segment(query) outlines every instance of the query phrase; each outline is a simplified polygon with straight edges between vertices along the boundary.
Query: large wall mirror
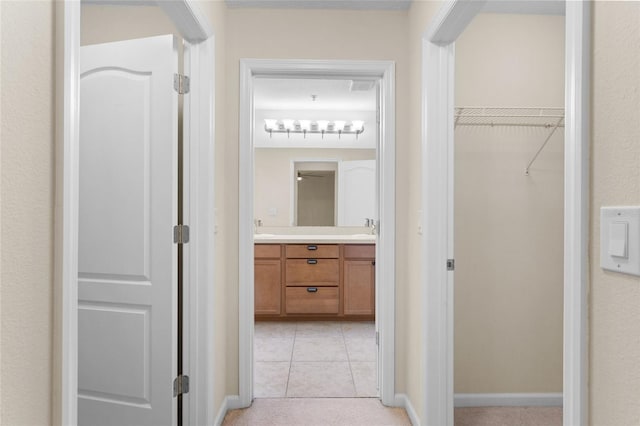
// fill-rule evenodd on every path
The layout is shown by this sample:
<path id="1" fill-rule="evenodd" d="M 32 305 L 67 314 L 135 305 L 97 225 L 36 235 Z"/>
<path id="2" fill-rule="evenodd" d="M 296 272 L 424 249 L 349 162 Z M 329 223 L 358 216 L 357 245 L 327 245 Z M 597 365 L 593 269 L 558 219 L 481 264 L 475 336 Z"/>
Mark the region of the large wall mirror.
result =
<path id="1" fill-rule="evenodd" d="M 258 224 L 269 227 L 312 226 L 365 226 L 367 219 L 377 219 L 376 155 L 379 133 L 377 121 L 378 99 L 378 81 L 374 79 L 362 80 L 319 78 L 256 78 L 254 82 L 254 121 L 255 173 L 254 216 Z"/>

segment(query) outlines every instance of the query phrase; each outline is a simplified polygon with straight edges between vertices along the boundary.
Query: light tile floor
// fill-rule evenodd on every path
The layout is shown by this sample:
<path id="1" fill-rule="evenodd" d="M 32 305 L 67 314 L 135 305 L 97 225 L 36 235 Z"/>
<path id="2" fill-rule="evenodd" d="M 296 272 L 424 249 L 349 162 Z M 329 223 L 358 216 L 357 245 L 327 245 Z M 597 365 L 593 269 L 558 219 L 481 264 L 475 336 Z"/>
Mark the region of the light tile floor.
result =
<path id="1" fill-rule="evenodd" d="M 373 322 L 255 322 L 254 355 L 255 360 L 254 379 L 254 394 L 256 398 L 276 398 L 289 397 L 293 398 L 336 397 L 377 397 L 375 327 Z"/>

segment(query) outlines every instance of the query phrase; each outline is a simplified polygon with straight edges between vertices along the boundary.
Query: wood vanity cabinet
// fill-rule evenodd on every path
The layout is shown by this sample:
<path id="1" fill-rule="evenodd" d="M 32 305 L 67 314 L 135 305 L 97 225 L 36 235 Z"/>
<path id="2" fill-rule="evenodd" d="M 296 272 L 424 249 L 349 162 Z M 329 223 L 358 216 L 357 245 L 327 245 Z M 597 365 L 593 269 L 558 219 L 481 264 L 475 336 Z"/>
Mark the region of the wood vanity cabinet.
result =
<path id="1" fill-rule="evenodd" d="M 344 250 L 343 273 L 344 309 L 344 315 L 374 315 L 375 311 L 375 246 L 371 245 L 345 245 Z"/>
<path id="2" fill-rule="evenodd" d="M 359 319 L 372 320 L 375 315 L 375 245 L 371 244 L 255 244 L 255 314 L 257 319 Z"/>
<path id="3" fill-rule="evenodd" d="M 322 314 L 339 314 L 339 281 L 340 275 L 339 252 L 339 245 L 333 245 L 297 244 L 295 245 L 286 245 L 285 252 L 286 259 L 285 278 L 285 314 L 311 315 Z"/>
<path id="4" fill-rule="evenodd" d="M 254 276 L 254 307 L 255 315 L 281 315 L 281 292 L 282 272 L 281 249 L 281 245 L 271 245 L 261 244 L 255 245 Z"/>

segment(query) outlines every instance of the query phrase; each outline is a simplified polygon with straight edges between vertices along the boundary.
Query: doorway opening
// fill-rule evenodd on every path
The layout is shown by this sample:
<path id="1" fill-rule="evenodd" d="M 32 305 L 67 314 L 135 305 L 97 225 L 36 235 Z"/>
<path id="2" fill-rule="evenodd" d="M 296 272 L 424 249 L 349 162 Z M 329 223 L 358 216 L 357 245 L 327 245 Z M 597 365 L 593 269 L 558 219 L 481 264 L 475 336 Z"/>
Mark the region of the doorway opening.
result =
<path id="1" fill-rule="evenodd" d="M 184 41 L 184 68 L 195 88 L 184 101 L 184 143 L 183 220 L 199 230 L 184 249 L 184 306 L 193 307 L 183 319 L 184 340 L 182 366 L 193 378 L 179 415 L 176 393 L 171 385 L 177 380 L 177 299 L 174 285 L 149 285 L 149 279 L 175 282 L 178 274 L 168 270 L 158 274 L 158 268 L 176 269 L 176 252 L 170 231 L 177 225 L 177 143 L 163 141 L 177 137 L 177 112 L 174 88 L 176 67 L 168 63 L 176 48 L 171 35 L 132 40 L 126 55 L 120 51 L 93 55 L 90 64 L 85 49 L 80 64 L 81 10 L 80 2 L 61 2 L 57 16 L 64 56 L 61 97 L 57 98 L 60 120 L 57 191 L 61 201 L 56 205 L 57 285 L 60 306 L 55 319 L 61 337 L 56 343 L 60 373 L 56 380 L 60 396 L 55 415 L 64 424 L 91 423 L 105 418 L 122 423 L 159 424 L 171 419 L 212 425 L 214 416 L 210 404 L 213 381 L 210 364 L 213 294 L 208 284 L 212 281 L 213 205 L 196 201 L 214 199 L 212 174 L 213 160 L 213 95 L 214 41 L 209 23 L 190 0 L 159 4 L 161 12 L 167 15 Z M 86 125 L 101 120 L 97 106 L 79 115 L 81 97 L 95 96 L 110 87 L 123 96 L 123 101 L 103 101 L 112 122 L 102 128 Z M 145 10 L 132 8 L 127 16 L 133 23 L 159 15 L 146 2 L 133 0 L 121 6 L 145 6 Z M 115 209 L 118 205 L 133 217 L 127 222 L 120 211 L 107 226 L 95 226 L 107 216 L 95 206 L 109 204 L 106 209 Z M 115 144 L 81 144 L 80 135 L 90 131 L 97 142 L 113 138 Z M 148 59 L 160 66 L 152 71 L 140 62 Z M 155 35 L 138 33 L 134 28 L 126 39 Z M 102 285 L 110 281 L 119 281 L 120 294 L 112 287 Z M 137 129 L 131 134 L 117 128 L 126 125 Z M 158 308 L 153 316 L 149 312 L 162 303 L 171 308 Z M 95 194 L 89 193 L 93 185 L 99 185 Z M 99 240 L 109 243 L 101 249 Z M 122 121 L 112 119 L 120 113 Z M 112 165 L 123 165 L 122 171 Z M 121 251 L 113 250 L 120 243 Z"/>
<path id="2" fill-rule="evenodd" d="M 425 86 L 422 92 L 426 107 L 425 130 L 423 137 L 424 194 L 423 201 L 426 229 L 429 238 L 423 240 L 423 248 L 427 256 L 423 270 L 426 306 L 425 320 L 432 326 L 425 329 L 426 372 L 425 393 L 427 397 L 423 416 L 429 424 L 453 424 L 454 400 L 453 284 L 455 265 L 453 257 L 454 204 L 453 177 L 455 109 L 456 105 L 454 96 L 455 78 L 454 73 L 455 43 L 459 36 L 486 4 L 481 2 L 452 1 L 446 5 L 424 35 L 423 44 Z M 565 60 L 564 73 L 565 125 L 563 191 L 564 206 L 563 225 L 563 387 L 562 397 L 564 424 L 583 424 L 587 416 L 586 384 L 587 278 L 586 252 L 588 237 L 588 98 L 590 5 L 579 2 L 557 2 L 565 11 Z M 513 5 L 511 13 L 524 13 L 525 4 Z M 494 7 L 510 6 L 505 2 Z"/>
<path id="3" fill-rule="evenodd" d="M 454 185 L 454 250 L 456 263 L 454 293 L 454 401 L 456 422 L 467 423 L 488 412 L 497 417 L 519 415 L 527 419 L 523 424 L 562 424 L 563 289 L 564 149 L 564 16 L 479 13 L 456 40 L 455 64 Z"/>
<path id="4" fill-rule="evenodd" d="M 365 80 L 367 84 L 354 88 L 354 80 L 341 78 L 254 77 L 254 173 L 255 177 L 254 206 L 256 225 L 254 239 L 254 291 L 255 323 L 254 349 L 254 397 L 377 397 L 377 355 L 375 317 L 375 257 L 376 233 L 372 225 L 379 215 L 376 200 L 376 156 L 379 134 L 376 118 L 378 114 L 378 79 Z M 355 161 L 369 161 L 372 166 L 371 172 L 363 178 L 350 167 Z"/>
<path id="5" fill-rule="evenodd" d="M 248 406 L 254 397 L 352 397 L 359 396 L 380 397 L 387 406 L 394 403 L 394 338 L 394 250 L 393 245 L 394 211 L 393 63 L 386 62 L 242 60 L 241 67 L 240 159 L 242 164 L 252 166 L 241 169 L 240 180 L 240 395 L 241 405 Z M 364 162 L 374 166 L 367 173 Z"/>

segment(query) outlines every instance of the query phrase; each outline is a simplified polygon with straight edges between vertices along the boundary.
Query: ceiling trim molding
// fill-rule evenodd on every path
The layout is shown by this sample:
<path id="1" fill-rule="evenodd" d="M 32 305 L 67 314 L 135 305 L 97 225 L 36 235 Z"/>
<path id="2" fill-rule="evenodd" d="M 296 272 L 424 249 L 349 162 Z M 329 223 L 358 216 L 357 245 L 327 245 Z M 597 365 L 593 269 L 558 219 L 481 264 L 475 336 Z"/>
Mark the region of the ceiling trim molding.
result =
<path id="1" fill-rule="evenodd" d="M 229 8 L 269 8 L 292 9 L 337 9 L 360 10 L 408 10 L 411 4 L 412 0 L 224 0 Z"/>
<path id="2" fill-rule="evenodd" d="M 485 4 L 481 12 L 486 13 L 522 14 L 547 15 L 565 16 L 565 1 L 561 0 L 488 0 Z"/>

